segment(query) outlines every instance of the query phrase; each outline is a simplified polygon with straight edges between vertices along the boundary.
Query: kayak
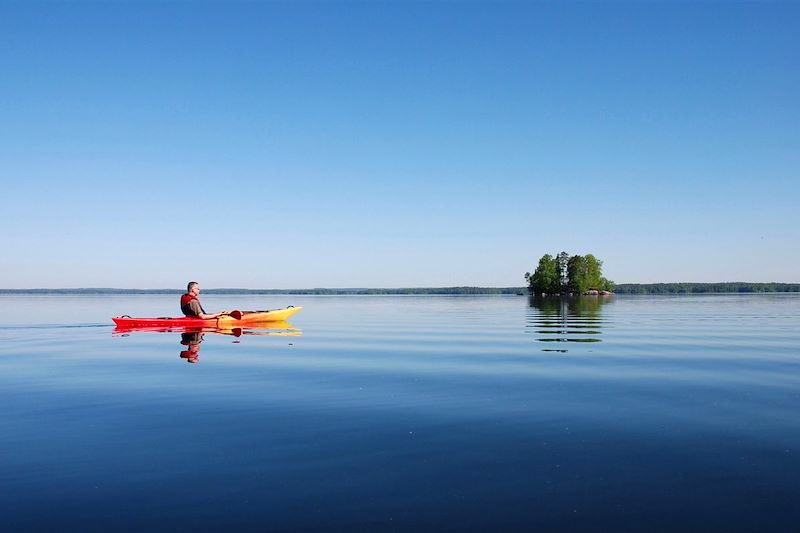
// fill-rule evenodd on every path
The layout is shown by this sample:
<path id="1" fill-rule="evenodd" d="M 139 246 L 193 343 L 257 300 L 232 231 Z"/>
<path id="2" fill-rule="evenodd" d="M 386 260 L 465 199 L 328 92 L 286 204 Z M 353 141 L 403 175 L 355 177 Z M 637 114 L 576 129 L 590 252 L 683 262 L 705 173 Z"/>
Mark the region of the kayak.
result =
<path id="1" fill-rule="evenodd" d="M 253 311 L 231 311 L 229 315 L 224 315 L 214 319 L 203 319 L 192 317 L 168 317 L 146 318 L 136 318 L 125 315 L 111 318 L 117 326 L 128 328 L 145 327 L 201 327 L 225 329 L 241 328 L 246 326 L 268 322 L 282 322 L 302 310 L 302 307 L 289 306 L 285 309 Z"/>
<path id="2" fill-rule="evenodd" d="M 146 318 L 136 318 L 126 315 L 111 318 L 118 327 L 129 328 L 176 327 L 194 327 L 224 329 L 240 328 L 253 325 L 270 322 L 282 322 L 302 310 L 302 307 L 290 306 L 284 309 L 252 311 L 231 311 L 229 315 L 224 315 L 214 319 L 203 319 L 192 317 L 168 317 Z"/>

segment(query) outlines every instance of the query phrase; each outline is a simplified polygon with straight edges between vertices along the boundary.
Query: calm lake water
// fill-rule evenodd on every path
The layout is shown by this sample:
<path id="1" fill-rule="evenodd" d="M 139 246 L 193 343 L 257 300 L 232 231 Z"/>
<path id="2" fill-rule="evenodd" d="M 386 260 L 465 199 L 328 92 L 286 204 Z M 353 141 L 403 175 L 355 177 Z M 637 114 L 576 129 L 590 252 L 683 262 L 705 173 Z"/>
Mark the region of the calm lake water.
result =
<path id="1" fill-rule="evenodd" d="M 110 316 L 174 316 L 178 296 L 0 296 L 0 519 L 4 530 L 218 530 L 333 531 L 337 530 L 716 531 L 792 531 L 800 521 L 800 295 L 771 294 L 530 301 L 527 297 L 277 296 L 204 296 L 204 306 L 209 310 L 305 306 L 291 321 L 294 327 L 237 336 L 206 333 L 200 343 L 177 332 L 116 334 Z"/>

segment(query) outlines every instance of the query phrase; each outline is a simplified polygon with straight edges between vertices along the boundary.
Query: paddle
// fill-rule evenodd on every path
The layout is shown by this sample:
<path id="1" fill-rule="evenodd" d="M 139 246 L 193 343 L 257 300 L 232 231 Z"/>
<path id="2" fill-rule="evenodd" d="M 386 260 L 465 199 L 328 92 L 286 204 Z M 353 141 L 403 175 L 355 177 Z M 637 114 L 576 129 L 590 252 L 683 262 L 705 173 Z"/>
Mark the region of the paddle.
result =
<path id="1" fill-rule="evenodd" d="M 242 319 L 243 314 L 242 312 L 237 310 L 233 310 L 233 311 L 226 312 L 222 315 L 225 316 L 230 316 L 235 319 L 238 320 Z"/>

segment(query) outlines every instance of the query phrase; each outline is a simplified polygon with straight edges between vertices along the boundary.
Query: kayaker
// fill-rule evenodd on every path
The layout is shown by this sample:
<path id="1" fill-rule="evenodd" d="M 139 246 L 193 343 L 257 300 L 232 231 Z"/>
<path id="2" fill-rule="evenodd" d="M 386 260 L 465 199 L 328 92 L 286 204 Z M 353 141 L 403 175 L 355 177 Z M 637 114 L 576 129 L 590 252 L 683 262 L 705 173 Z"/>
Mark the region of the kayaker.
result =
<path id="1" fill-rule="evenodd" d="M 181 310 L 185 316 L 194 318 L 207 319 L 214 319 L 220 316 L 228 314 L 228 312 L 224 311 L 214 314 L 207 314 L 200 303 L 198 296 L 200 292 L 200 288 L 198 282 L 192 281 L 187 284 L 187 293 L 181 296 L 180 303 Z"/>

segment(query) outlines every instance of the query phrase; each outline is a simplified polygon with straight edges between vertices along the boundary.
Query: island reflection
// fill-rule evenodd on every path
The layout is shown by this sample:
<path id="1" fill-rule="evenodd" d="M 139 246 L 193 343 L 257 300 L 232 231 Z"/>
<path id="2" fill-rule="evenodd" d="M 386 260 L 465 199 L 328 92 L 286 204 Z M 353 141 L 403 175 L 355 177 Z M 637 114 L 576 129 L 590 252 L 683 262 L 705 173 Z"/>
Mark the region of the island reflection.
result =
<path id="1" fill-rule="evenodd" d="M 526 327 L 527 332 L 536 334 L 537 341 L 547 343 L 596 343 L 601 342 L 602 330 L 605 322 L 602 316 L 602 307 L 614 301 L 612 296 L 554 296 L 550 297 L 532 296 L 528 298 L 531 311 L 528 315 Z M 543 348 L 543 351 L 567 352 L 566 346 L 556 348 Z"/>

